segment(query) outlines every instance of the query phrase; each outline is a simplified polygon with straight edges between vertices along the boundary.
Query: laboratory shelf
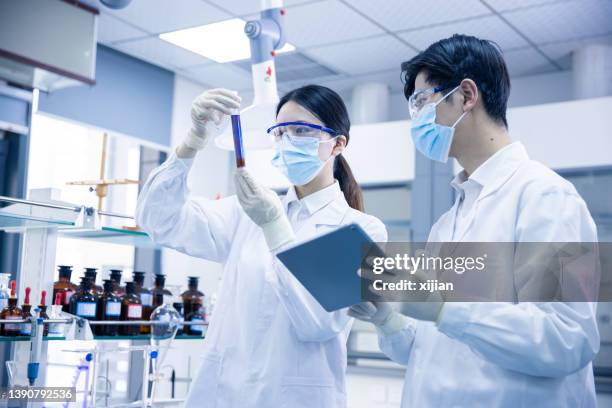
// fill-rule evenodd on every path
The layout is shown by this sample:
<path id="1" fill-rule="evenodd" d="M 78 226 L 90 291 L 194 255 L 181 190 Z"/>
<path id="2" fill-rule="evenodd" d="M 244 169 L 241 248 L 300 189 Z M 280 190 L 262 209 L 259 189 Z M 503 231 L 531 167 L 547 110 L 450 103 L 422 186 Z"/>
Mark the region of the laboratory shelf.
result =
<path id="1" fill-rule="evenodd" d="M 23 200 L 0 196 L 0 202 L 5 204 L 0 210 L 0 230 L 8 232 L 23 232 L 29 229 L 52 228 L 70 228 L 75 227 L 79 209 L 77 207 L 67 206 L 63 204 L 49 203 L 45 203 Z"/>
<path id="2" fill-rule="evenodd" d="M 149 340 L 152 338 L 147 335 L 138 335 L 136 336 L 94 336 L 94 340 L 99 341 L 113 341 L 136 340 Z M 0 336 L 0 342 L 19 342 L 30 341 L 30 338 L 25 336 L 19 336 L 15 337 L 11 336 Z M 202 340 L 206 337 L 202 336 L 192 336 L 182 335 L 180 336 L 176 336 L 174 340 Z M 63 337 L 43 337 L 43 341 L 62 341 L 67 340 Z"/>
<path id="3" fill-rule="evenodd" d="M 30 341 L 30 337 L 22 336 L 0 336 L 0 342 L 15 342 L 26 341 Z M 65 340 L 65 338 L 63 337 L 51 337 L 45 336 L 44 338 L 43 336 L 43 341 L 48 341 Z"/>
<path id="4" fill-rule="evenodd" d="M 46 219 L 41 217 L 27 216 L 16 214 L 3 213 L 0 208 L 0 230 L 11 232 L 21 232 L 28 229 L 41 228 L 51 228 L 55 227 L 59 228 L 74 227 L 74 223 L 69 221 L 53 219 Z"/>
<path id="5" fill-rule="evenodd" d="M 94 340 L 100 340 L 104 341 L 115 340 L 115 341 L 122 340 L 150 340 L 151 336 L 147 335 L 125 336 L 120 335 L 118 336 L 94 336 Z M 202 340 L 206 337 L 202 336 L 192 336 L 182 335 L 180 336 L 176 336 L 173 340 Z"/>
<path id="6" fill-rule="evenodd" d="M 113 227 L 101 227 L 101 229 L 93 230 L 88 230 L 74 229 L 76 230 L 65 229 L 60 231 L 60 235 L 67 238 L 92 240 L 105 243 L 135 246 L 141 248 L 157 248 L 157 247 L 145 232 Z"/>
<path id="7" fill-rule="evenodd" d="M 90 240 L 107 243 L 133 246 L 141 248 L 158 248 L 145 232 L 124 225 L 123 223 L 134 224 L 134 219 L 130 216 L 104 211 L 98 211 L 94 208 L 61 202 L 47 202 L 19 199 L 10 197 L 0 196 L 0 203 L 4 206 L 0 208 L 0 231 L 16 233 L 22 233 L 32 230 L 44 228 L 56 228 L 59 232 L 60 236 L 69 238 Z"/>

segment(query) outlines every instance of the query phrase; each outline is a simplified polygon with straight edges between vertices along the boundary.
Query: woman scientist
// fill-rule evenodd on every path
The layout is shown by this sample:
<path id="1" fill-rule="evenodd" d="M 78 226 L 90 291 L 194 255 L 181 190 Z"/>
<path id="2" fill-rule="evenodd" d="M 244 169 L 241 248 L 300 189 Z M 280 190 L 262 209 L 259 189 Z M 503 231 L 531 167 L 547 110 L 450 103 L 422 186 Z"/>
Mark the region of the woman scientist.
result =
<path id="1" fill-rule="evenodd" d="M 139 196 L 136 221 L 157 243 L 197 257 L 223 263 L 224 274 L 214 315 L 208 329 L 202 365 L 193 383 L 186 407 L 327 407 L 345 407 L 346 340 L 352 323 L 345 311 L 326 312 L 274 256 L 279 248 L 295 240 L 300 241 L 346 224 L 357 223 L 376 241 L 386 241 L 386 230 L 381 221 L 363 213 L 361 192 L 342 153 L 348 143 L 350 123 L 345 105 L 339 96 L 328 88 L 312 85 L 293 90 L 281 99 L 277 107 L 277 124 L 267 131 L 274 136 L 277 151 L 272 163 L 294 184 L 282 199 L 272 191 L 254 181 L 243 168 L 235 176 L 237 195 L 218 200 L 189 197 L 187 178 L 193 158 L 211 136 L 214 125 L 222 122 L 232 109 L 239 109 L 240 99 L 236 93 L 223 89 L 209 90 L 195 99 L 191 111 L 193 126 L 183 143 L 167 161 L 151 173 Z M 210 168 L 211 176 L 218 170 Z"/>

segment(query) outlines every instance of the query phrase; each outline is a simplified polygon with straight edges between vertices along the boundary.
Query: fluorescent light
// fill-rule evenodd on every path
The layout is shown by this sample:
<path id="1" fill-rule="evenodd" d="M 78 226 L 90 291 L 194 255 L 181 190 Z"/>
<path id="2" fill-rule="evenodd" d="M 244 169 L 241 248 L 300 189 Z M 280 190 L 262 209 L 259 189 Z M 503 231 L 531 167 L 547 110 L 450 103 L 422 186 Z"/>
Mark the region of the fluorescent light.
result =
<path id="1" fill-rule="evenodd" d="M 220 63 L 248 59 L 250 58 L 250 47 L 249 40 L 244 31 L 245 21 L 238 18 L 219 22 L 161 34 L 159 36 L 161 39 L 200 55 Z M 287 42 L 277 53 L 289 52 L 295 50 L 295 47 Z"/>

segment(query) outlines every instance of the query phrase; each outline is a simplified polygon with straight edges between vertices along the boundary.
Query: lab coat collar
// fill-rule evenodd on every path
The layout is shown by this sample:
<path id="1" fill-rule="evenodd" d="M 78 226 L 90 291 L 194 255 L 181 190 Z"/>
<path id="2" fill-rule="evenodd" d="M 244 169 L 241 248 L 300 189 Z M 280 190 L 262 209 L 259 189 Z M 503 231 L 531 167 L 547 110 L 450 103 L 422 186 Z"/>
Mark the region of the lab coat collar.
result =
<path id="1" fill-rule="evenodd" d="M 514 173 L 522 163 L 529 159 L 528 155 L 522 143 L 518 142 L 514 142 L 499 150 L 476 169 L 472 175 L 468 177 L 464 169 L 457 174 L 451 183 L 452 187 L 458 192 L 462 192 L 464 183 L 470 180 L 478 184 L 481 188 L 477 201 L 499 189 Z"/>
<path id="2" fill-rule="evenodd" d="M 335 225 L 340 224 L 348 208 L 348 205 L 340 188 L 337 179 L 333 184 L 305 197 L 300 200 L 293 186 L 289 189 L 283 200 L 284 209 L 287 213 L 290 202 L 298 202 L 305 207 L 315 224 L 322 224 Z M 319 211 L 325 209 L 324 211 Z"/>

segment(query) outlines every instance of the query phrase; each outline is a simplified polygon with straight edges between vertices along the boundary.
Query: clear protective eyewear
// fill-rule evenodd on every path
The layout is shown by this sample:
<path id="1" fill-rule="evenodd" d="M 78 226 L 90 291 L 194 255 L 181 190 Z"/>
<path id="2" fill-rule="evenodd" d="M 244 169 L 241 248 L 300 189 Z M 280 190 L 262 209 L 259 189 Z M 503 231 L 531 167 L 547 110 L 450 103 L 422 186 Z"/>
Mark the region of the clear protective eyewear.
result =
<path id="1" fill-rule="evenodd" d="M 411 118 L 414 118 L 419 112 L 428 102 L 431 96 L 439 92 L 441 92 L 454 86 L 455 85 L 448 84 L 439 86 L 420 90 L 414 92 L 408 99 L 409 111 Z"/>
<path id="2" fill-rule="evenodd" d="M 338 136 L 338 132 L 333 129 L 324 126 L 302 122 L 282 122 L 284 123 L 279 123 L 267 129 L 267 133 L 273 137 L 276 143 L 280 142 L 285 135 L 293 144 L 299 145 L 299 144 L 312 142 L 313 140 L 320 141 L 324 132 L 334 137 Z"/>

